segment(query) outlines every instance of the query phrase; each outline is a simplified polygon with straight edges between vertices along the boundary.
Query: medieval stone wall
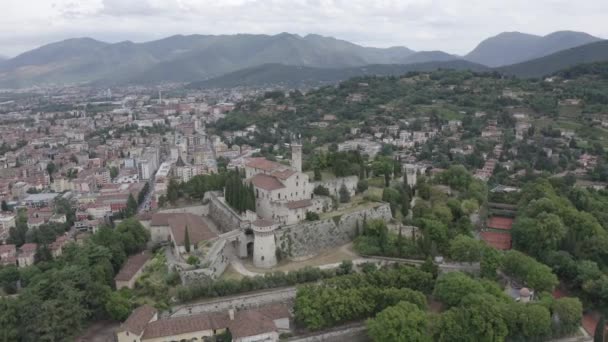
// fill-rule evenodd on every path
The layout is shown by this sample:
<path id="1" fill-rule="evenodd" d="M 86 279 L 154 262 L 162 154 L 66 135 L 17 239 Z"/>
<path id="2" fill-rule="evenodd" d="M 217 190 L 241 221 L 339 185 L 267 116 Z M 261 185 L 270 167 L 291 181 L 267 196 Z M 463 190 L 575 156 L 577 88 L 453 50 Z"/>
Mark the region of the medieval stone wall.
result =
<path id="1" fill-rule="evenodd" d="M 220 198 L 217 193 L 207 192 L 205 195 L 205 200 L 208 200 L 208 210 L 209 216 L 214 222 L 218 228 L 222 232 L 228 232 L 240 228 L 242 220 L 237 213 L 233 210 L 225 203 Z"/>
<path id="2" fill-rule="evenodd" d="M 353 240 L 360 232 L 357 232 L 357 221 L 359 224 L 359 229 L 363 230 L 363 223 L 364 219 L 370 220 L 377 219 L 388 221 L 392 219 L 390 208 L 389 204 L 383 203 L 376 207 L 334 217 L 330 219 L 308 222 L 307 221 L 292 225 L 282 227 L 275 231 L 276 241 L 277 247 L 280 251 L 282 255 L 291 259 L 301 259 L 312 256 L 323 250 L 343 245 Z"/>

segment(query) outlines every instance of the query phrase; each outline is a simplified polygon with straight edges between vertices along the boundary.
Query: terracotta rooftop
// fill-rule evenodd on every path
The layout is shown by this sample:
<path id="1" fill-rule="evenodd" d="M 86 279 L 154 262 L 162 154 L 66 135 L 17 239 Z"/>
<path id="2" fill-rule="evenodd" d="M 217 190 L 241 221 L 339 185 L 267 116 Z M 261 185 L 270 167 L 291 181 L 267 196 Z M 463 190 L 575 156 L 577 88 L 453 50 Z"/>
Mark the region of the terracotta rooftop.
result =
<path id="1" fill-rule="evenodd" d="M 147 305 L 143 305 L 135 309 L 128 318 L 121 326 L 119 330 L 122 331 L 128 331 L 135 334 L 139 335 L 143 332 L 147 325 L 157 312 L 157 310 L 151 306 Z"/>
<path id="2" fill-rule="evenodd" d="M 251 310 L 240 311 L 236 312 L 234 321 L 230 321 L 229 328 L 234 339 L 235 338 L 241 338 L 250 336 L 254 336 L 275 331 L 277 330 L 274 320 L 291 317 L 289 310 L 286 305 L 277 304 L 275 305 L 267 306 Z"/>
<path id="3" fill-rule="evenodd" d="M 129 257 L 118 273 L 114 279 L 117 281 L 129 281 L 144 265 L 152 256 L 150 252 L 146 251 L 145 252 L 139 253 Z"/>
<path id="4" fill-rule="evenodd" d="M 488 221 L 486 225 L 488 227 L 486 228 L 505 230 L 510 230 L 512 227 L 514 220 L 513 218 L 504 217 L 498 216 L 492 216 Z"/>
<path id="5" fill-rule="evenodd" d="M 273 176 L 280 179 L 285 180 L 287 179 L 296 173 L 298 172 L 294 171 L 296 170 L 287 169 L 280 171 L 276 171 L 271 174 Z"/>
<path id="6" fill-rule="evenodd" d="M 291 201 L 287 203 L 287 207 L 290 209 L 297 209 L 307 207 L 312 205 L 312 201 L 309 199 L 303 199 L 305 200 Z"/>
<path id="7" fill-rule="evenodd" d="M 259 308 L 235 312 L 234 320 L 231 320 L 227 312 L 204 313 L 158 320 L 150 323 L 146 327 L 142 339 L 148 339 L 168 337 L 207 330 L 215 330 L 229 328 L 234 338 L 238 338 L 257 335 L 278 330 L 273 321 L 278 319 L 291 317 L 289 310 L 286 305 L 278 304 Z"/>
<path id="8" fill-rule="evenodd" d="M 266 171 L 270 172 L 271 171 L 276 171 L 281 170 L 287 168 L 285 165 L 265 159 L 267 158 L 258 157 L 256 158 L 249 158 L 245 163 L 246 166 L 249 167 Z"/>
<path id="9" fill-rule="evenodd" d="M 256 187 L 269 191 L 280 189 L 285 187 L 277 178 L 264 174 L 258 174 L 250 178 L 251 183 Z"/>
<path id="10" fill-rule="evenodd" d="M 16 253 L 16 246 L 12 244 L 7 244 L 3 245 L 0 245 L 0 255 L 5 254 L 15 255 Z"/>
<path id="11" fill-rule="evenodd" d="M 142 339 L 160 338 L 201 331 L 206 330 L 210 330 L 223 329 L 227 327 L 230 320 L 227 313 L 207 313 L 188 316 L 157 320 L 147 325 Z"/>
<path id="12" fill-rule="evenodd" d="M 35 253 L 35 252 L 37 248 L 37 244 L 35 243 L 27 243 L 23 245 L 19 248 L 19 249 L 21 253 L 27 254 L 31 253 Z"/>
<path id="13" fill-rule="evenodd" d="M 172 231 L 175 242 L 178 246 L 184 245 L 185 231 L 187 225 L 188 229 L 189 237 L 191 244 L 196 244 L 205 240 L 210 240 L 217 237 L 217 234 L 210 229 L 205 222 L 202 217 L 188 213 L 176 213 L 168 219 L 168 224 Z"/>
<path id="14" fill-rule="evenodd" d="M 485 231 L 481 233 L 481 238 L 489 245 L 497 249 L 502 250 L 510 250 L 512 245 L 512 239 L 510 234 L 506 233 L 492 232 Z"/>

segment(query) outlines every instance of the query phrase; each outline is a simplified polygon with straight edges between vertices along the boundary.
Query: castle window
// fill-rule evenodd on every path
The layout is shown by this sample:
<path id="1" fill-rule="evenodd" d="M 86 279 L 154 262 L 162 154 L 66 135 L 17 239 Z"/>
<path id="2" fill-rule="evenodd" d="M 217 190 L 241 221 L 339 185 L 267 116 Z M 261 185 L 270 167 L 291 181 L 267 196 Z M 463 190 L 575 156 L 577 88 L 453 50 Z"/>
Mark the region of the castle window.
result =
<path id="1" fill-rule="evenodd" d="M 300 183 L 296 182 L 296 186 L 299 186 L 299 184 Z"/>

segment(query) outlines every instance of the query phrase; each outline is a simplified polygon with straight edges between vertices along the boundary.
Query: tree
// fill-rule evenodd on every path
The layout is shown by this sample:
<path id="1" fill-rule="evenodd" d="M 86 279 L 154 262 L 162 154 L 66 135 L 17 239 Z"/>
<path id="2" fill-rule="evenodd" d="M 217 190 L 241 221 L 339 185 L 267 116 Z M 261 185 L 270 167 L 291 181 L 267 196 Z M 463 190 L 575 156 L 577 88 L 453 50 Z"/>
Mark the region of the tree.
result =
<path id="1" fill-rule="evenodd" d="M 109 316 L 114 320 L 119 321 L 123 321 L 128 318 L 131 312 L 131 305 L 128 299 L 124 296 L 122 292 L 118 291 L 110 294 L 108 299 L 105 304 L 105 309 Z"/>
<path id="2" fill-rule="evenodd" d="M 396 305 L 385 309 L 374 318 L 367 321 L 368 333 L 372 340 L 380 342 L 388 341 L 403 342 L 424 342 L 432 340 L 428 333 L 428 319 L 427 314 L 412 303 L 402 301 Z"/>
<path id="3" fill-rule="evenodd" d="M 450 243 L 449 254 L 452 259 L 457 261 L 473 263 L 471 262 L 477 262 L 481 260 L 482 253 L 485 249 L 484 243 L 468 236 L 462 235 L 457 235 Z"/>
<path id="4" fill-rule="evenodd" d="M 512 232 L 514 244 L 518 248 L 527 252 L 532 255 L 539 257 L 543 256 L 548 252 L 557 249 L 559 245 L 566 235 L 566 229 L 560 217 L 552 213 L 542 212 L 534 218 L 525 216 L 518 218 L 513 226 Z"/>
<path id="5" fill-rule="evenodd" d="M 511 250 L 504 255 L 502 259 L 502 269 L 504 273 L 524 283 L 537 291 L 552 291 L 554 287 L 558 284 L 558 280 L 549 267 L 536 261 L 535 259 L 515 250 Z"/>
<path id="6" fill-rule="evenodd" d="M 54 172 L 55 174 L 56 169 L 56 165 L 52 162 L 49 162 L 46 167 L 47 172 L 51 178 Z"/>
<path id="7" fill-rule="evenodd" d="M 130 194 L 127 201 L 127 205 L 125 211 L 125 215 L 126 217 L 130 217 L 136 214 L 137 212 L 138 205 L 133 195 L 134 194 Z"/>
<path id="8" fill-rule="evenodd" d="M 342 203 L 346 203 L 350 202 L 350 193 L 346 187 L 344 183 L 343 183 L 340 188 L 339 191 L 340 202 Z"/>
<path id="9" fill-rule="evenodd" d="M 451 273 L 442 274 L 437 280 L 434 292 L 434 296 L 443 303 L 450 307 L 458 305 L 465 296 L 471 293 L 481 293 L 484 291 L 482 286 L 478 282 L 461 272 L 449 272 Z"/>
<path id="10" fill-rule="evenodd" d="M 551 308 L 556 322 L 558 326 L 555 330 L 561 335 L 564 335 L 574 333 L 579 327 L 582 316 L 582 311 L 583 309 L 581 301 L 577 298 L 562 297 L 554 301 Z"/>
<path id="11" fill-rule="evenodd" d="M 316 221 L 320 219 L 320 217 L 318 213 L 314 212 L 307 211 L 305 219 L 308 221 Z"/>
<path id="12" fill-rule="evenodd" d="M 12 299 L 0 298 L 0 342 L 10 342 L 19 340 L 19 328 L 21 327 L 21 323 L 19 319 L 19 305 L 17 301 Z"/>
<path id="13" fill-rule="evenodd" d="M 329 196 L 330 194 L 329 189 L 321 185 L 317 185 L 313 190 L 313 192 L 315 195 L 324 196 Z"/>
<path id="14" fill-rule="evenodd" d="M 605 340 L 605 332 L 606 320 L 604 315 L 602 315 L 599 320 L 596 326 L 594 334 L 594 342 L 604 342 Z"/>
<path id="15" fill-rule="evenodd" d="M 187 253 L 190 253 L 190 246 L 191 248 L 189 233 L 188 227 L 187 224 L 185 228 L 184 243 L 185 249 Z"/>
<path id="16" fill-rule="evenodd" d="M 4 266 L 4 267 L 0 268 L 0 285 L 6 294 L 12 294 L 16 293 L 17 289 L 17 283 L 20 279 L 20 275 L 19 271 L 16 266 L 12 265 Z"/>
<path id="17" fill-rule="evenodd" d="M 462 299 L 462 306 L 454 307 L 451 308 L 440 316 L 436 327 L 435 340 L 442 342 L 465 342 L 488 341 L 503 341 L 508 333 L 507 326 L 501 315 L 500 306 L 493 296 L 486 294 L 479 295 L 471 293 Z"/>
<path id="18" fill-rule="evenodd" d="M 170 180 L 167 186 L 166 197 L 167 201 L 172 204 L 176 203 L 179 197 L 179 185 L 175 179 L 170 179 Z"/>
<path id="19" fill-rule="evenodd" d="M 400 203 L 401 199 L 401 195 L 398 190 L 391 188 L 387 187 L 383 189 L 382 197 L 382 201 L 390 204 L 391 212 L 393 216 L 396 214 L 396 211 Z"/>
<path id="20" fill-rule="evenodd" d="M 366 191 L 368 188 L 368 181 L 364 179 L 360 179 L 357 184 L 357 191 L 358 193 L 362 193 Z"/>
<path id="21" fill-rule="evenodd" d="M 110 171 L 109 169 L 111 179 L 115 179 L 118 175 L 119 173 L 119 169 L 115 166 L 110 167 Z"/>
<path id="22" fill-rule="evenodd" d="M 501 255 L 498 251 L 493 248 L 489 247 L 485 247 L 482 253 L 480 264 L 480 276 L 487 278 L 492 279 L 496 278 L 497 272 L 500 267 L 501 263 Z"/>
<path id="23" fill-rule="evenodd" d="M 322 179 L 322 174 L 320 168 L 316 167 L 314 169 L 314 180 L 317 181 L 321 181 Z"/>

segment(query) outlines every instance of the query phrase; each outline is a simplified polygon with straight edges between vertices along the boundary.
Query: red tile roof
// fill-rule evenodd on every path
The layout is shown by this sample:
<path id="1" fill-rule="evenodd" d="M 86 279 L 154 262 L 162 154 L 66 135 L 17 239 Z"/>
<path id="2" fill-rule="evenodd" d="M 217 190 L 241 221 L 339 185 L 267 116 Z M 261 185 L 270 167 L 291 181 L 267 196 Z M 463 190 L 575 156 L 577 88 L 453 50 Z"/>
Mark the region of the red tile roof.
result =
<path id="1" fill-rule="evenodd" d="M 481 238 L 489 245 L 497 249 L 502 250 L 510 250 L 512 245 L 512 239 L 510 234 L 484 231 L 485 232 L 481 232 Z"/>
<path id="2" fill-rule="evenodd" d="M 486 226 L 489 228 L 493 229 L 510 230 L 512 227 L 514 220 L 513 218 L 504 217 L 498 216 L 492 216 L 488 221 Z"/>
<path id="3" fill-rule="evenodd" d="M 20 252 L 25 254 L 28 253 L 35 253 L 35 252 L 37 248 L 37 244 L 35 243 L 26 243 L 19 248 Z"/>
<path id="4" fill-rule="evenodd" d="M 149 339 L 173 336 L 183 334 L 209 330 L 223 329 L 227 327 L 230 320 L 227 313 L 206 313 L 188 316 L 157 320 L 149 324 L 145 329 L 142 339 Z"/>
<path id="5" fill-rule="evenodd" d="M 150 252 L 147 251 L 134 255 L 128 258 L 128 259 L 114 279 L 117 281 L 128 281 L 132 279 L 135 274 L 139 271 L 152 256 Z"/>
<path id="6" fill-rule="evenodd" d="M 303 199 L 305 200 L 291 201 L 287 203 L 287 207 L 290 209 L 295 209 L 307 207 L 312 205 L 312 201 L 309 199 Z"/>
<path id="7" fill-rule="evenodd" d="M 285 305 L 277 304 L 254 309 L 239 311 L 235 311 L 234 320 L 231 320 L 227 312 L 204 313 L 158 320 L 150 323 L 146 326 L 142 339 L 149 339 L 167 337 L 207 330 L 215 330 L 228 328 L 231 332 L 234 338 L 248 337 L 270 332 L 276 331 L 277 328 L 273 321 L 277 319 L 286 318 L 290 317 L 289 309 Z"/>
<path id="8" fill-rule="evenodd" d="M 178 246 L 184 246 L 185 232 L 187 226 L 191 245 L 192 244 L 196 244 L 202 241 L 210 240 L 215 238 L 219 235 L 212 231 L 201 217 L 190 213 L 177 213 L 168 219 L 168 223 L 172 231 L 175 242 Z"/>
<path id="9" fill-rule="evenodd" d="M 274 320 L 291 317 L 289 310 L 286 305 L 276 304 L 255 309 L 236 312 L 234 321 L 230 321 L 229 328 L 233 337 L 235 338 L 239 338 L 258 335 L 275 331 L 277 330 Z"/>
<path id="10" fill-rule="evenodd" d="M 280 189 L 285 187 L 277 178 L 264 174 L 258 174 L 250 178 L 251 183 L 256 187 L 269 191 Z"/>
<path id="11" fill-rule="evenodd" d="M 267 159 L 262 157 L 257 157 L 259 158 L 248 158 L 245 164 L 248 168 L 249 167 L 266 171 L 270 171 L 279 170 L 286 168 L 286 166 L 282 164 L 268 160 Z"/>
<path id="12" fill-rule="evenodd" d="M 296 171 L 289 169 L 285 169 L 287 170 L 277 171 L 273 172 L 271 175 L 277 178 L 284 180 L 288 179 L 290 177 L 296 173 Z"/>
<path id="13" fill-rule="evenodd" d="M 11 255 L 16 255 L 16 246 L 12 244 L 7 244 L 3 245 L 0 245 L 0 255 L 6 254 Z"/>
<path id="14" fill-rule="evenodd" d="M 135 309 L 128 318 L 121 326 L 119 330 L 122 331 L 128 331 L 135 334 L 139 335 L 143 332 L 147 325 L 157 312 L 157 310 L 152 307 L 148 305 L 144 305 Z"/>

